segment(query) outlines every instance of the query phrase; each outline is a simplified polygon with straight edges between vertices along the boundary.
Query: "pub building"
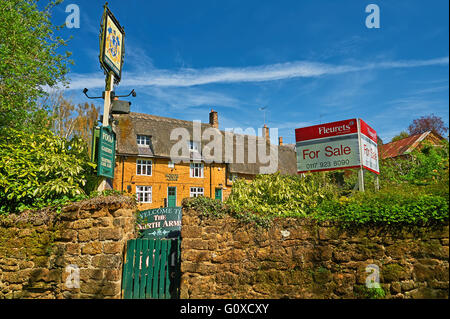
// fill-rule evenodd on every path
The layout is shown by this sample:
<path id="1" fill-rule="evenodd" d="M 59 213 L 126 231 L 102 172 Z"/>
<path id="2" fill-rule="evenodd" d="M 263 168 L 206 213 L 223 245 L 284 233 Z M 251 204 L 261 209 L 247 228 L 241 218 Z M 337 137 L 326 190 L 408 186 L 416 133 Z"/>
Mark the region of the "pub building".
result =
<path id="1" fill-rule="evenodd" d="M 273 150 L 277 157 L 278 161 L 275 171 L 285 174 L 297 174 L 295 145 L 283 145 L 281 136 L 279 140 L 279 145 L 270 144 L 269 128 L 264 124 L 262 137 L 258 137 L 227 132 L 228 138 L 232 137 L 232 151 L 232 158 L 226 157 L 225 144 L 225 131 L 219 130 L 218 113 L 212 109 L 209 115 L 209 123 L 198 123 L 202 137 L 204 131 L 209 128 L 214 128 L 221 137 L 222 149 L 222 154 L 213 161 L 206 160 L 202 152 L 202 147 L 210 142 L 211 138 L 207 140 L 195 140 L 195 124 L 191 121 L 182 120 L 140 113 L 114 114 L 113 128 L 117 136 L 114 178 L 110 183 L 113 189 L 135 194 L 139 204 L 139 209 L 143 210 L 164 207 L 180 207 L 182 199 L 190 197 L 204 196 L 224 201 L 230 193 L 233 182 L 237 177 L 250 180 L 260 173 L 262 167 L 267 166 L 267 161 L 263 164 L 259 161 L 258 154 L 248 154 L 256 151 L 248 141 L 258 141 L 266 144 L 266 154 L 271 154 L 268 150 Z M 189 131 L 189 141 L 186 141 L 189 152 L 188 157 L 177 159 L 178 163 L 171 160 L 171 150 L 174 145 L 179 142 L 180 136 L 172 141 L 170 137 L 172 131 L 179 128 Z M 244 156 L 237 158 L 236 149 L 243 150 Z"/>

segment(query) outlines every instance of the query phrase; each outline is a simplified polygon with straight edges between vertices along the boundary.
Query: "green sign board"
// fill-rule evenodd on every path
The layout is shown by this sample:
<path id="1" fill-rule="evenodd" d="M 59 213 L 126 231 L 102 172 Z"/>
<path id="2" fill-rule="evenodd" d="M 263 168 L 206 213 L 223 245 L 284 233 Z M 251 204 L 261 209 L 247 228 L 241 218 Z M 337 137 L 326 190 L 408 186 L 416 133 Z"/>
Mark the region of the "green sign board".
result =
<path id="1" fill-rule="evenodd" d="M 137 223 L 141 238 L 176 238 L 180 237 L 181 231 L 181 225 L 182 211 L 181 207 L 166 207 L 160 208 L 146 210 L 139 212 Z"/>
<path id="2" fill-rule="evenodd" d="M 100 132 L 100 128 L 101 127 L 97 126 L 93 128 L 93 130 L 91 144 L 91 162 L 96 163 L 97 163 L 98 154 L 97 149 L 97 147 L 99 139 Z"/>
<path id="3" fill-rule="evenodd" d="M 97 153 L 97 175 L 109 178 L 114 178 L 115 158 L 115 147 L 116 139 L 115 134 L 112 130 L 110 126 L 102 126 L 100 128 Z"/>

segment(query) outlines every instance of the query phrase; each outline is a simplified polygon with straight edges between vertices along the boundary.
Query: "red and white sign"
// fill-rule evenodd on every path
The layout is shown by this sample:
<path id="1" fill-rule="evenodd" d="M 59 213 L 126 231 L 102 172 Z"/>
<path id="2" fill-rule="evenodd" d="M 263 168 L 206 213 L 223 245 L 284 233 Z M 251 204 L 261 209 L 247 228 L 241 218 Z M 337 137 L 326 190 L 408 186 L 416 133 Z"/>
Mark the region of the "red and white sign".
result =
<path id="1" fill-rule="evenodd" d="M 358 132 L 357 119 L 352 119 L 348 120 L 323 124 L 307 127 L 295 129 L 296 142 L 309 140 L 336 136 L 350 134 Z"/>
<path id="2" fill-rule="evenodd" d="M 362 166 L 368 170 L 373 172 L 379 174 L 378 152 L 377 139 L 377 135 L 375 130 L 374 130 L 361 119 L 359 119 L 360 127 L 360 143 L 362 159 Z"/>
<path id="3" fill-rule="evenodd" d="M 295 130 L 297 155 L 297 165 L 298 173 L 344 169 L 364 167 L 378 174 L 379 170 L 378 166 L 377 137 L 376 132 L 362 120 L 356 119 L 351 119 L 347 120 L 317 125 L 303 128 L 299 128 Z"/>

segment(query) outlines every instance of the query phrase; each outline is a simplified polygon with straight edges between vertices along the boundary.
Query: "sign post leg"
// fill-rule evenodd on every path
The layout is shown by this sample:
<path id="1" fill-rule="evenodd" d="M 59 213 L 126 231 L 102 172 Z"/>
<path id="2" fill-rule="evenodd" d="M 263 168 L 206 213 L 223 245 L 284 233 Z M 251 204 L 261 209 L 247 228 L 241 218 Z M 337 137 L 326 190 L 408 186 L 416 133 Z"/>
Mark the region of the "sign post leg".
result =
<path id="1" fill-rule="evenodd" d="M 105 90 L 104 103 L 103 116 L 103 120 L 102 125 L 104 126 L 108 126 L 109 124 L 109 119 L 110 107 L 111 103 L 110 94 L 112 90 L 114 78 L 113 72 L 109 72 L 106 77 L 105 82 L 106 80 Z M 106 179 L 107 178 L 103 177 L 102 178 L 97 189 L 97 191 L 104 191 L 106 188 Z"/>
<path id="2" fill-rule="evenodd" d="M 360 168 L 358 174 L 358 179 L 359 191 L 365 192 L 364 187 L 364 172 L 363 168 Z"/>
<path id="3" fill-rule="evenodd" d="M 379 179 L 378 175 L 376 175 L 375 180 L 375 190 L 378 191 L 379 191 L 379 187 L 380 189 L 379 184 Z"/>

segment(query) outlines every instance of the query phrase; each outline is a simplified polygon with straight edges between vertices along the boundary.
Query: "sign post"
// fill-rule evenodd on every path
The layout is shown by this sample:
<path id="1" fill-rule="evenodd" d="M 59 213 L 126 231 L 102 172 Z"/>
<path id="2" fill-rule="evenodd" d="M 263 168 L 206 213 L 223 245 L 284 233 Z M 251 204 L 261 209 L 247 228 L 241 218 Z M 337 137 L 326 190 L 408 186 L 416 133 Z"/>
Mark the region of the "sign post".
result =
<path id="1" fill-rule="evenodd" d="M 358 185 L 360 191 L 364 191 L 364 168 L 378 175 L 379 173 L 378 158 L 377 137 L 376 132 L 362 120 L 357 118 L 296 129 L 297 170 L 300 175 L 307 172 L 325 171 L 343 169 L 358 169 Z"/>
<path id="2" fill-rule="evenodd" d="M 109 118 L 111 107 L 111 94 L 114 84 L 120 82 L 123 63 L 124 51 L 124 30 L 105 3 L 104 8 L 101 25 L 100 42 L 100 53 L 99 58 L 101 66 L 104 70 L 106 76 L 105 81 L 104 102 L 102 126 L 100 129 L 100 133 L 98 147 L 98 164 L 97 175 L 103 177 L 98 187 L 98 191 L 103 191 L 106 187 L 106 178 L 113 178 L 115 165 L 115 135 L 110 126 Z"/>

